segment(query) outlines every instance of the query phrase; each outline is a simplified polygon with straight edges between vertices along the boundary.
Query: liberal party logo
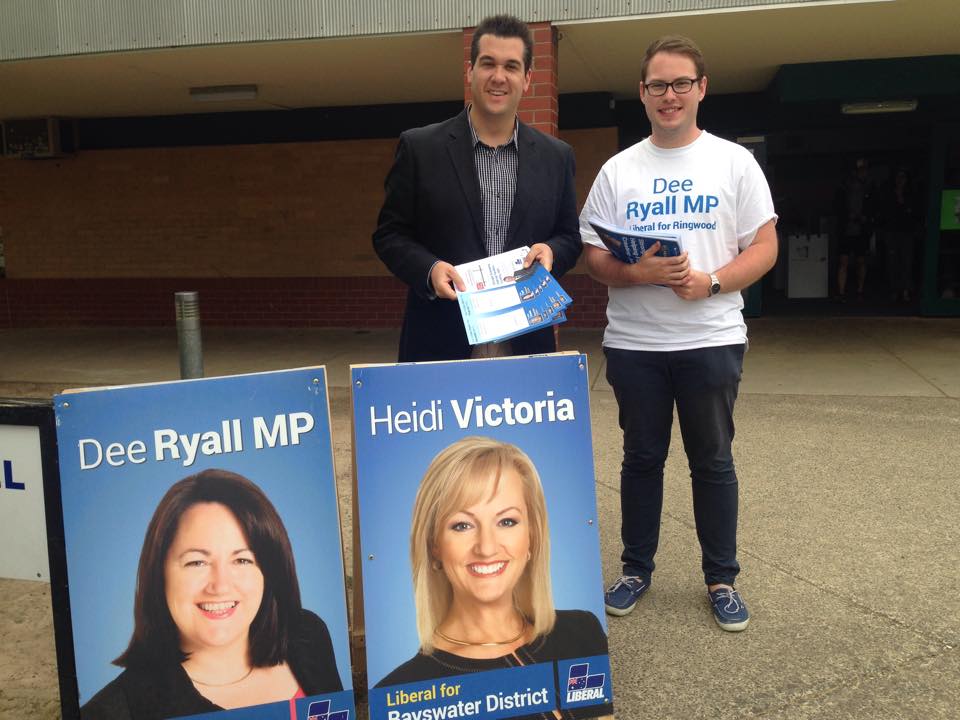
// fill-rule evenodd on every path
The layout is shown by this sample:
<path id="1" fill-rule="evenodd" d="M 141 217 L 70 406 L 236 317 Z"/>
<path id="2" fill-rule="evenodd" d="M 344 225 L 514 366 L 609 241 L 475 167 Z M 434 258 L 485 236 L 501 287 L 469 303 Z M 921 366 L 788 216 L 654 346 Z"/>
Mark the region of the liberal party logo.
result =
<path id="1" fill-rule="evenodd" d="M 589 663 L 578 663 L 570 666 L 568 676 L 566 699 L 567 704 L 580 701 L 601 699 L 604 697 L 604 683 L 605 673 L 589 674 Z"/>
<path id="2" fill-rule="evenodd" d="M 349 720 L 349 710 L 341 710 L 331 711 L 331 699 L 323 699 L 325 700 L 314 701 L 310 703 L 307 715 L 307 720 Z"/>

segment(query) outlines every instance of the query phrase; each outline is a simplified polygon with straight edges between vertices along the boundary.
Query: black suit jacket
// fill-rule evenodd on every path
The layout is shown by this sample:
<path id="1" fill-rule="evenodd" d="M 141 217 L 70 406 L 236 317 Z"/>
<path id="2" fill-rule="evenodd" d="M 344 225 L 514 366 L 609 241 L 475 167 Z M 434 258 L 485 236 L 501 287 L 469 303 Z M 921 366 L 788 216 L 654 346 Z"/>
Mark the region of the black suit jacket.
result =
<path id="1" fill-rule="evenodd" d="M 473 156 L 472 138 L 466 110 L 448 121 L 404 132 L 399 139 L 395 160 L 385 182 L 385 199 L 373 238 L 374 249 L 390 271 L 409 286 L 398 360 L 402 362 L 469 358 L 471 352 L 457 303 L 432 297 L 428 274 L 437 259 L 456 265 L 486 257 L 480 188 Z M 516 193 L 504 250 L 541 243 L 549 244 L 554 254 L 553 276 L 559 277 L 574 266 L 581 251 L 574 183 L 574 159 L 570 146 L 521 123 L 518 128 L 518 163 Z M 511 342 L 514 355 L 555 351 L 552 327 L 514 338 Z"/>

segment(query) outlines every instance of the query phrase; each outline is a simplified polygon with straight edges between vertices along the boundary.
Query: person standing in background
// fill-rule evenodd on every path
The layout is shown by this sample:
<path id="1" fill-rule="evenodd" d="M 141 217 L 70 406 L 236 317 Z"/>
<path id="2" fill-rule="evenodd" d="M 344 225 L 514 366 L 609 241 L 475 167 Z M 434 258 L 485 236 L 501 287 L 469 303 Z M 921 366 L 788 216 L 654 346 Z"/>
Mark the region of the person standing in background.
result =
<path id="1" fill-rule="evenodd" d="M 920 225 L 920 215 L 915 192 L 906 169 L 901 167 L 896 170 L 892 184 L 886 191 L 880 204 L 879 228 L 885 249 L 887 275 L 891 299 L 895 301 L 910 302 L 913 294 L 913 274 L 915 247 Z"/>
<path id="2" fill-rule="evenodd" d="M 675 406 L 691 473 L 695 522 L 702 553 L 702 570 L 713 615 L 722 630 L 742 631 L 750 621 L 746 605 L 734 584 L 740 568 L 737 558 L 738 481 L 732 454 L 733 414 L 747 338 L 740 290 L 754 283 L 774 265 L 777 255 L 776 216 L 766 178 L 750 151 L 705 132 L 697 126 L 697 111 L 708 90 L 703 55 L 691 39 L 672 35 L 650 44 L 641 64 L 640 97 L 652 127 L 652 136 L 614 156 L 600 169 L 580 217 L 589 275 L 608 286 L 607 324 L 603 342 L 608 378 L 618 402 L 624 450 L 621 472 L 622 552 L 623 575 L 605 591 L 606 612 L 626 616 L 650 586 L 659 536 L 665 465 Z M 608 251 L 589 224 L 593 218 L 619 226 L 639 226 L 653 221 L 679 235 L 684 252 L 676 257 L 657 257 L 658 242 L 635 264 L 622 263 Z"/>
<path id="3" fill-rule="evenodd" d="M 855 169 L 838 193 L 839 245 L 839 254 L 837 276 L 837 287 L 838 299 L 845 302 L 851 256 L 855 264 L 857 300 L 863 300 L 867 270 L 866 259 L 870 249 L 870 240 L 874 231 L 874 187 L 869 177 L 869 165 L 867 159 L 861 157 L 856 160 Z"/>
<path id="4" fill-rule="evenodd" d="M 525 246 L 530 247 L 524 266 L 537 262 L 558 278 L 575 265 L 582 248 L 577 226 L 573 152 L 567 144 L 520 123 L 516 111 L 532 77 L 533 40 L 528 25 L 513 16 L 501 15 L 483 20 L 474 32 L 468 76 L 473 102 L 455 118 L 401 134 L 393 166 L 385 180 L 385 198 L 373 237 L 373 248 L 390 271 L 409 286 L 399 350 L 399 362 L 466 359 L 472 357 L 553 352 L 556 348 L 552 326 L 501 343 L 470 348 L 456 299 L 457 291 L 466 289 L 454 266 Z"/>

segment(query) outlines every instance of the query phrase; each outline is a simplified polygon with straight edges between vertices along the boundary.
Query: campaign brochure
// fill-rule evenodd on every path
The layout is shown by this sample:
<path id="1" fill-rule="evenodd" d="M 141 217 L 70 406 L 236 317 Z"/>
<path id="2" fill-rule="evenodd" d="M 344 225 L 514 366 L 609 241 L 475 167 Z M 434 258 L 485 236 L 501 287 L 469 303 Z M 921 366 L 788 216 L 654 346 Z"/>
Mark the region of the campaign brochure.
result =
<path id="1" fill-rule="evenodd" d="M 354 444 L 370 717 L 397 720 L 420 718 L 502 718 L 559 713 L 566 718 L 593 718 L 612 714 L 612 695 L 601 577 L 586 356 L 577 352 L 539 356 L 446 362 L 353 366 L 351 372 Z M 474 607 L 477 601 L 508 615 L 502 627 L 486 627 L 490 637 L 458 638 L 473 616 L 457 608 Z M 459 644 L 489 640 L 495 646 L 482 661 Z M 537 632 L 535 626 L 553 620 L 553 630 Z M 532 598 L 546 603 L 539 611 L 528 608 Z M 446 645 L 438 633 L 445 631 L 455 642 Z M 475 488 L 460 497 L 462 487 Z"/>
<path id="2" fill-rule="evenodd" d="M 661 243 L 656 255 L 666 257 L 679 256 L 683 250 L 680 236 L 675 234 L 636 231 L 615 226 L 604 222 L 596 218 L 591 218 L 589 222 L 601 240 L 614 256 L 624 263 L 634 264 L 657 242 Z"/>
<path id="3" fill-rule="evenodd" d="M 521 248 L 456 267 L 467 286 L 467 291 L 456 294 L 470 345 L 491 342 L 499 342 L 544 327 L 566 321 L 565 309 L 572 303 L 572 299 L 541 264 L 535 263 L 528 268 L 522 266 L 529 248 Z"/>
<path id="4" fill-rule="evenodd" d="M 513 283 L 515 273 L 523 269 L 524 260 L 529 252 L 530 247 L 524 246 L 519 248 L 455 266 L 465 284 L 468 292 L 473 292 L 500 287 Z"/>
<path id="5" fill-rule="evenodd" d="M 69 603 L 81 716 L 100 717 L 104 707 L 123 698 L 131 717 L 189 717 L 351 720 L 355 718 L 340 526 L 331 437 L 326 371 L 316 367 L 236 376 L 66 392 L 55 397 Z M 218 711 L 228 691 L 249 679 L 257 680 L 264 699 L 236 709 Z M 217 669 L 236 664 L 238 678 L 220 676 Z"/>

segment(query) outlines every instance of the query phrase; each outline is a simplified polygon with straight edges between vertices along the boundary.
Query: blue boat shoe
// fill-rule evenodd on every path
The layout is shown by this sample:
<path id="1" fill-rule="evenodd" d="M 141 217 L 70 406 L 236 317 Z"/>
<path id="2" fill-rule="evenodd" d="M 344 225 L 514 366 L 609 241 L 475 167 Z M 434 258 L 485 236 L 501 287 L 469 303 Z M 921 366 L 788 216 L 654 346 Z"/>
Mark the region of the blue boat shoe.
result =
<path id="1" fill-rule="evenodd" d="M 650 588 L 650 582 L 637 576 L 629 576 L 623 575 L 608 588 L 604 594 L 606 612 L 611 615 L 618 616 L 624 616 L 631 612 L 639 599 Z"/>
<path id="2" fill-rule="evenodd" d="M 714 591 L 708 591 L 708 596 L 716 622 L 725 631 L 737 632 L 745 629 L 749 622 L 750 616 L 746 606 L 739 592 L 730 587 L 721 587 Z"/>

